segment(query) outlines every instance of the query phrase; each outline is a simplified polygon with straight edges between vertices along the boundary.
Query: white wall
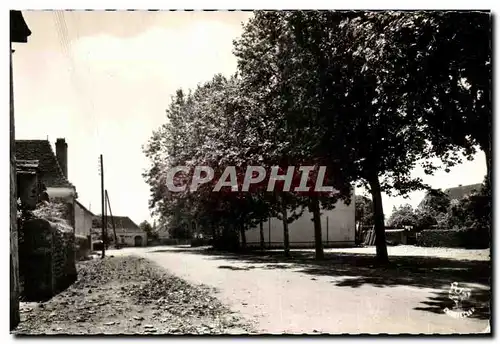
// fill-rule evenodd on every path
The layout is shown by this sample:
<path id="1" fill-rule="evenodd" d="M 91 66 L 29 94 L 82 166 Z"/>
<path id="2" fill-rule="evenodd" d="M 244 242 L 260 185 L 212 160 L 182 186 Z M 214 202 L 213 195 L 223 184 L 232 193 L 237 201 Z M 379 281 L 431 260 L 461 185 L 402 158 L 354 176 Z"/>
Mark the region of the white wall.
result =
<path id="1" fill-rule="evenodd" d="M 47 195 L 48 193 L 50 199 L 55 198 L 60 198 L 65 199 L 72 202 L 75 196 L 75 191 L 73 188 L 63 187 L 47 187 Z"/>
<path id="2" fill-rule="evenodd" d="M 321 215 L 322 235 L 323 244 L 331 246 L 352 246 L 355 242 L 355 206 L 354 195 L 349 206 L 340 201 L 333 210 L 322 211 Z M 314 246 L 314 226 L 312 220 L 312 214 L 305 210 L 301 217 L 289 225 L 290 246 Z M 276 218 L 272 218 L 270 222 L 270 239 L 269 236 L 269 221 L 264 222 L 264 237 L 266 248 L 271 241 L 271 246 L 283 246 L 283 226 L 282 221 Z M 260 245 L 260 241 L 259 226 L 246 231 L 246 240 L 248 246 Z"/>
<path id="3" fill-rule="evenodd" d="M 142 232 L 127 232 L 119 231 L 117 228 L 116 233 L 117 239 L 119 244 L 123 245 L 124 244 L 127 246 L 134 247 L 135 245 L 135 237 L 139 235 L 142 239 L 142 246 L 147 246 L 147 237 L 146 233 Z M 108 234 L 112 234 L 109 236 L 114 240 L 113 236 L 112 231 L 112 229 L 110 233 L 108 230 Z"/>
<path id="4" fill-rule="evenodd" d="M 81 207 L 80 203 L 74 202 L 75 208 L 75 234 L 78 235 L 86 236 L 90 235 L 90 233 L 92 226 L 92 215 Z"/>

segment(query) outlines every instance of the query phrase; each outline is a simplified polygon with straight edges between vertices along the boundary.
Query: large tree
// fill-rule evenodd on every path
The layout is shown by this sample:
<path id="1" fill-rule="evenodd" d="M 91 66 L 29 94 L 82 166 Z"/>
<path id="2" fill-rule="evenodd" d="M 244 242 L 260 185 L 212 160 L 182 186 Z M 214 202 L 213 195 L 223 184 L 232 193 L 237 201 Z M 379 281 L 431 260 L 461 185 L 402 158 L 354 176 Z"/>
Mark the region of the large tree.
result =
<path id="1" fill-rule="evenodd" d="M 269 161 L 269 154 L 266 154 L 266 143 L 257 123 L 251 123 L 255 118 L 249 116 L 252 106 L 241 92 L 237 78 L 226 78 L 219 75 L 186 95 L 184 91 L 178 91 L 167 112 L 167 123 L 154 133 L 145 149 L 146 154 L 153 164 L 145 176 L 151 187 L 152 195 L 151 206 L 161 216 L 169 218 L 169 222 L 176 228 L 188 219 L 196 219 L 206 228 L 212 228 L 212 236 L 223 238 L 217 242 L 227 242 L 238 235 L 243 246 L 246 244 L 245 230 L 256 225 L 272 214 L 271 198 L 261 192 L 236 192 L 229 187 L 224 187 L 218 192 L 213 191 L 214 183 L 203 183 L 195 190 L 190 190 L 191 175 L 196 166 L 208 167 L 213 170 L 215 179 L 219 179 L 228 166 L 235 169 L 240 190 L 246 165 L 259 164 L 264 158 Z M 166 178 L 168 171 L 177 166 L 188 166 L 190 173 L 176 175 L 178 183 L 189 185 L 183 191 L 173 192 L 166 188 Z"/>
<path id="2" fill-rule="evenodd" d="M 419 119 L 425 127 L 434 152 L 445 159 L 445 163 L 457 162 L 456 157 L 450 160 L 450 153 L 460 149 L 469 157 L 474 153 L 477 146 L 486 154 L 487 182 L 491 184 L 492 153 L 491 72 L 491 48 L 492 30 L 491 13 L 476 11 L 463 12 L 457 11 L 413 11 L 411 12 L 378 12 L 366 13 L 354 29 L 361 39 L 362 45 L 360 49 L 366 57 L 366 62 L 363 67 L 366 71 L 373 70 L 386 82 L 391 83 L 391 80 L 404 81 L 405 87 L 397 96 L 399 100 L 411 105 L 411 115 Z"/>
<path id="3" fill-rule="evenodd" d="M 399 96 L 404 90 L 406 80 L 387 80 L 381 77 L 379 69 L 366 68 L 367 57 L 364 48 L 366 42 L 364 23 L 367 19 L 365 13 L 321 11 L 292 12 L 257 12 L 245 29 L 241 39 L 236 44 L 236 54 L 239 59 L 239 68 L 244 81 L 252 88 L 265 109 L 286 129 L 290 149 L 330 163 L 336 175 L 336 186 L 340 188 L 344 197 L 349 198 L 348 182 L 357 181 L 368 188 L 372 195 L 376 238 L 377 256 L 382 263 L 388 261 L 387 253 L 381 192 L 404 194 L 424 186 L 420 179 L 412 178 L 411 172 L 419 159 L 426 158 L 430 153 L 426 144 L 426 137 L 423 128 L 411 113 L 412 109 Z M 302 135 L 293 135 L 297 131 Z"/>

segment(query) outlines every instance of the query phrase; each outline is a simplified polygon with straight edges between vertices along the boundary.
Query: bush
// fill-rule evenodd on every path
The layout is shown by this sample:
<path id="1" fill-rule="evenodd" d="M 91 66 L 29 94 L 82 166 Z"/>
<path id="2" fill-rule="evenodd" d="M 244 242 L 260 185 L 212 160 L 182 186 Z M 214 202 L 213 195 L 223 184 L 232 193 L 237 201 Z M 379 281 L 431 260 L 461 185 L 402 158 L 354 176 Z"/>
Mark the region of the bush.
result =
<path id="1" fill-rule="evenodd" d="M 204 246 L 210 245 L 211 241 L 210 239 L 204 238 L 196 238 L 191 240 L 191 247 L 195 247 Z"/>
<path id="2" fill-rule="evenodd" d="M 489 247 L 490 239 L 490 234 L 488 229 L 472 228 L 456 230 L 424 230 L 417 234 L 416 241 L 417 246 L 430 247 L 466 248 L 473 249 L 483 249 Z"/>

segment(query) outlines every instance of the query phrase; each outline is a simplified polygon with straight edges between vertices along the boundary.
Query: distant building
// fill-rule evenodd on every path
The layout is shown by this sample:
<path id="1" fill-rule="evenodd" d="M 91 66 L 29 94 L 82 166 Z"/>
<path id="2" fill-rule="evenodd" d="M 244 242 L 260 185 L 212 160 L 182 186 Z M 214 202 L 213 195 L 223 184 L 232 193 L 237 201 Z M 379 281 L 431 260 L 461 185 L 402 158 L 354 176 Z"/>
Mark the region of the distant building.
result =
<path id="1" fill-rule="evenodd" d="M 341 201 L 337 202 L 333 210 L 321 210 L 321 216 L 322 239 L 324 247 L 347 247 L 355 245 L 355 200 L 353 195 L 350 205 L 345 204 Z M 313 218 L 312 214 L 306 209 L 300 218 L 289 224 L 289 235 L 290 247 L 314 247 L 315 243 Z M 277 218 L 272 218 L 263 224 L 264 232 L 264 242 L 266 247 L 282 247 L 284 240 L 283 225 L 282 221 Z M 260 228 L 257 226 L 246 231 L 246 236 L 247 246 L 251 247 L 260 245 Z"/>
<path id="2" fill-rule="evenodd" d="M 115 228 L 117 241 L 120 246 L 135 247 L 147 246 L 147 234 L 139 228 L 139 226 L 132 221 L 128 216 L 107 216 L 106 223 L 107 221 L 107 235 L 110 244 L 115 244 L 115 241 L 113 229 L 113 221 Z M 102 238 L 102 227 L 101 216 L 99 215 L 93 217 L 92 238 Z"/>
<path id="3" fill-rule="evenodd" d="M 93 219 L 95 215 L 78 201 L 75 201 L 75 207 L 74 211 L 75 217 L 75 235 L 87 238 L 91 246 L 91 233 L 92 229 Z"/>
<path id="4" fill-rule="evenodd" d="M 447 189 L 444 191 L 450 198 L 450 200 L 460 200 L 471 195 L 472 194 L 481 190 L 482 184 L 480 183 L 476 183 L 478 184 L 465 185 L 465 186 L 461 185 L 451 188 Z"/>
<path id="5" fill-rule="evenodd" d="M 450 201 L 456 200 L 459 201 L 466 197 L 470 196 L 472 194 L 481 190 L 482 184 L 480 183 L 476 183 L 478 184 L 463 185 L 459 185 L 456 187 L 445 189 L 443 192 L 449 197 Z M 419 206 L 423 205 L 428 198 L 427 194 L 422 200 L 419 205 Z"/>
<path id="6" fill-rule="evenodd" d="M 170 239 L 171 237 L 170 232 L 169 232 L 166 224 L 162 223 L 158 225 L 157 229 L 156 227 L 156 232 L 158 235 L 158 239 L 161 240 Z"/>

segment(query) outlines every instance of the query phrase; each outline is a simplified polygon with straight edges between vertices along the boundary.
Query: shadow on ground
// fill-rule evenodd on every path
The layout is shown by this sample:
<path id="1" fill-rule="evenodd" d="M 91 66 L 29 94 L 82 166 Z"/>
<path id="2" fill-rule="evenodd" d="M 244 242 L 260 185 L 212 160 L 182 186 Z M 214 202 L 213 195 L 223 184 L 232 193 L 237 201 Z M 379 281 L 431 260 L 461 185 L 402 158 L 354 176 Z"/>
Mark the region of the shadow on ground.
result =
<path id="1" fill-rule="evenodd" d="M 489 290 L 480 289 L 476 289 L 471 295 L 470 299 L 463 302 L 462 305 L 463 310 L 475 309 L 473 312 L 468 318 L 484 320 L 490 319 L 490 304 L 491 296 Z M 435 296 L 430 297 L 427 301 L 423 301 L 422 306 L 413 308 L 416 310 L 431 312 L 437 314 L 443 314 L 445 308 L 452 310 L 456 304 L 448 297 L 448 292 L 439 292 L 434 294 Z"/>
<path id="2" fill-rule="evenodd" d="M 363 285 L 371 285 L 377 287 L 408 286 L 439 289 L 443 291 L 423 302 L 422 306 L 415 309 L 436 313 L 443 313 L 443 309 L 452 307 L 453 303 L 448 297 L 449 286 L 452 282 L 482 284 L 484 289 L 473 288 L 470 302 L 476 310 L 471 318 L 488 319 L 490 313 L 489 309 L 490 291 L 491 265 L 490 261 L 457 260 L 448 258 L 413 256 L 391 256 L 389 265 L 378 266 L 373 254 L 353 253 L 325 252 L 325 259 L 321 261 L 314 260 L 314 252 L 308 251 L 292 251 L 292 257 L 285 257 L 281 251 L 254 251 L 238 254 L 218 251 L 211 248 L 202 249 L 178 248 L 174 250 L 157 250 L 151 252 L 165 252 L 181 254 L 185 253 L 202 255 L 212 259 L 227 262 L 237 262 L 250 265 L 244 267 L 227 265 L 220 265 L 219 269 L 248 270 L 253 268 L 270 269 L 291 269 L 315 276 L 325 276 L 336 277 L 331 283 L 338 287 L 344 287 L 357 288 Z"/>

